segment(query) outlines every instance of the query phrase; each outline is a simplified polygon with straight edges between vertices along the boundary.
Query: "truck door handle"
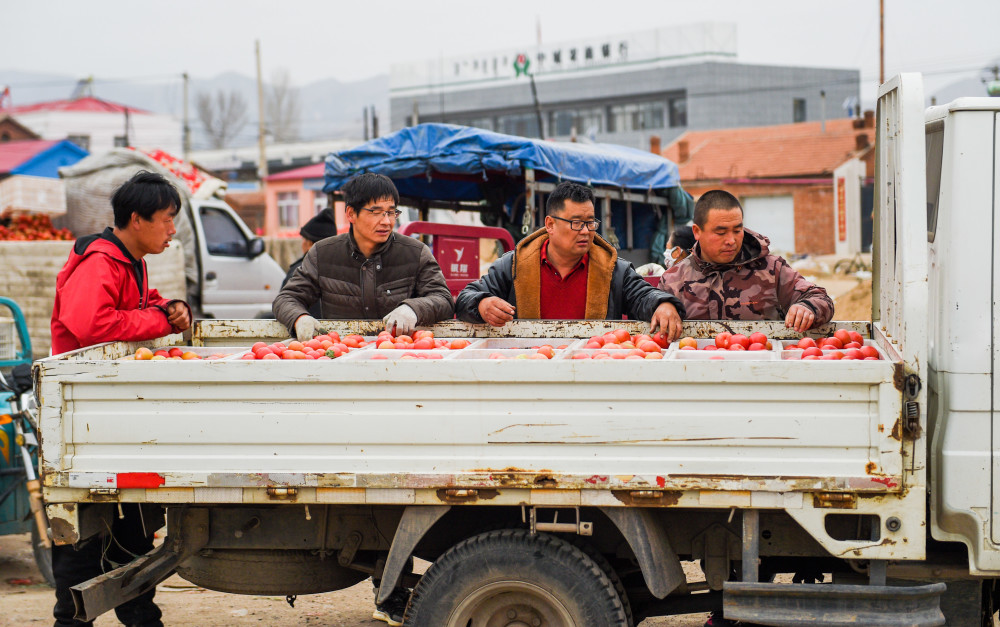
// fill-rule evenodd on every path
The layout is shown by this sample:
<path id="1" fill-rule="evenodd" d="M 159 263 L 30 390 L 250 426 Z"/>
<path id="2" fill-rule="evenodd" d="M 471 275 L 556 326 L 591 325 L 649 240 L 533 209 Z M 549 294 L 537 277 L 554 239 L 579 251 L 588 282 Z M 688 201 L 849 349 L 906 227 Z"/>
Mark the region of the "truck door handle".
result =
<path id="1" fill-rule="evenodd" d="M 205 278 L 207 281 L 211 281 L 216 280 L 217 276 L 215 272 L 213 271 L 208 271 L 210 272 L 206 273 Z"/>

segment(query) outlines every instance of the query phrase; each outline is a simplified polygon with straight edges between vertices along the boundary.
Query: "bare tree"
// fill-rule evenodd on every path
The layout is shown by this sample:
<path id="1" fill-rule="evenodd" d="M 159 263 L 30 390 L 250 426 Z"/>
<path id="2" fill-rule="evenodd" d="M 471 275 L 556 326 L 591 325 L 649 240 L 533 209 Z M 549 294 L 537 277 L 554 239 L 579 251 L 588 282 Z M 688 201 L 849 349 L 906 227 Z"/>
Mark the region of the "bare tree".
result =
<path id="1" fill-rule="evenodd" d="M 247 123 L 247 101 L 240 92 L 233 90 L 226 92 L 219 90 L 213 94 L 205 92 L 198 93 L 196 101 L 197 114 L 208 136 L 212 148 L 225 148 L 235 138 Z"/>
<path id="2" fill-rule="evenodd" d="M 290 72 L 286 69 L 279 69 L 272 74 L 272 79 L 266 97 L 266 118 L 269 132 L 276 142 L 290 142 L 299 140 L 300 102 L 298 89 L 292 86 Z"/>

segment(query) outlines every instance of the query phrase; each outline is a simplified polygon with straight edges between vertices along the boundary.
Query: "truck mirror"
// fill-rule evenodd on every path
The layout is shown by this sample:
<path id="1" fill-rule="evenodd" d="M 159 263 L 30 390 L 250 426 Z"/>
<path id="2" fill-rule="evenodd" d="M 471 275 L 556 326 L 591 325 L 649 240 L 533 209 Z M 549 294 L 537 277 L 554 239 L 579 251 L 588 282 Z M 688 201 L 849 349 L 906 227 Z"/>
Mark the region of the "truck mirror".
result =
<path id="1" fill-rule="evenodd" d="M 256 237 L 249 242 L 248 253 L 249 258 L 253 259 L 259 256 L 265 252 L 265 243 L 262 238 Z"/>

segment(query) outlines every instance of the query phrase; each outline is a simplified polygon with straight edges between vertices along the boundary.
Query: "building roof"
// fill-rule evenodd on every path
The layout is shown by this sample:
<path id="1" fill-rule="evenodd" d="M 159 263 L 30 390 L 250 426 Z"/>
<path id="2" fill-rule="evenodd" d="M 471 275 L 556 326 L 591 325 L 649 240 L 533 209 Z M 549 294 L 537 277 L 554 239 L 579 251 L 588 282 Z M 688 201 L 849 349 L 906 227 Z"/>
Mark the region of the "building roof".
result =
<path id="1" fill-rule="evenodd" d="M 266 177 L 265 181 L 301 180 L 320 178 L 324 178 L 325 166 L 325 162 L 318 163 L 286 171 Z"/>
<path id="2" fill-rule="evenodd" d="M 849 159 L 864 154 L 874 142 L 874 128 L 855 128 L 853 118 L 827 120 L 823 131 L 821 122 L 807 122 L 783 125 L 702 131 L 689 131 L 680 136 L 663 151 L 663 156 L 678 163 L 681 181 L 748 179 L 831 175 L 835 169 Z M 856 137 L 863 133 L 867 138 L 866 146 L 860 149 Z M 682 160 L 682 146 L 686 141 L 687 157 Z"/>
<path id="3" fill-rule="evenodd" d="M 0 112 L 0 125 L 9 125 L 16 128 L 26 136 L 26 138 L 36 139 L 40 139 L 40 136 L 32 130 L 22 124 L 12 116 L 6 113 Z"/>
<path id="4" fill-rule="evenodd" d="M 20 140 L 16 141 L 0 142 L 0 174 L 6 174 L 37 155 L 60 143 L 60 140 Z"/>
<path id="5" fill-rule="evenodd" d="M 1 110 L 3 113 L 16 115 L 30 113 L 56 111 L 85 112 L 100 112 L 121 113 L 126 112 L 140 114 L 148 114 L 148 111 L 92 97 L 80 97 L 82 98 L 43 102 L 13 107 Z"/>

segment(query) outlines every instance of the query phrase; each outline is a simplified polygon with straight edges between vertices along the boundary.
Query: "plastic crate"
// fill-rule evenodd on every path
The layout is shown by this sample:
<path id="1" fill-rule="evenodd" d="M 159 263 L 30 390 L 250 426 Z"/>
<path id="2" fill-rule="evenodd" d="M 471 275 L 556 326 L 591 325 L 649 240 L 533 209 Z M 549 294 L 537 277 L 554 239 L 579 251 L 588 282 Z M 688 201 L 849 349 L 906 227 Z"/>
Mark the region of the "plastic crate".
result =
<path id="1" fill-rule="evenodd" d="M 17 351 L 19 343 L 15 319 L 7 317 L 0 317 L 0 361 L 14 360 L 17 356 Z"/>

